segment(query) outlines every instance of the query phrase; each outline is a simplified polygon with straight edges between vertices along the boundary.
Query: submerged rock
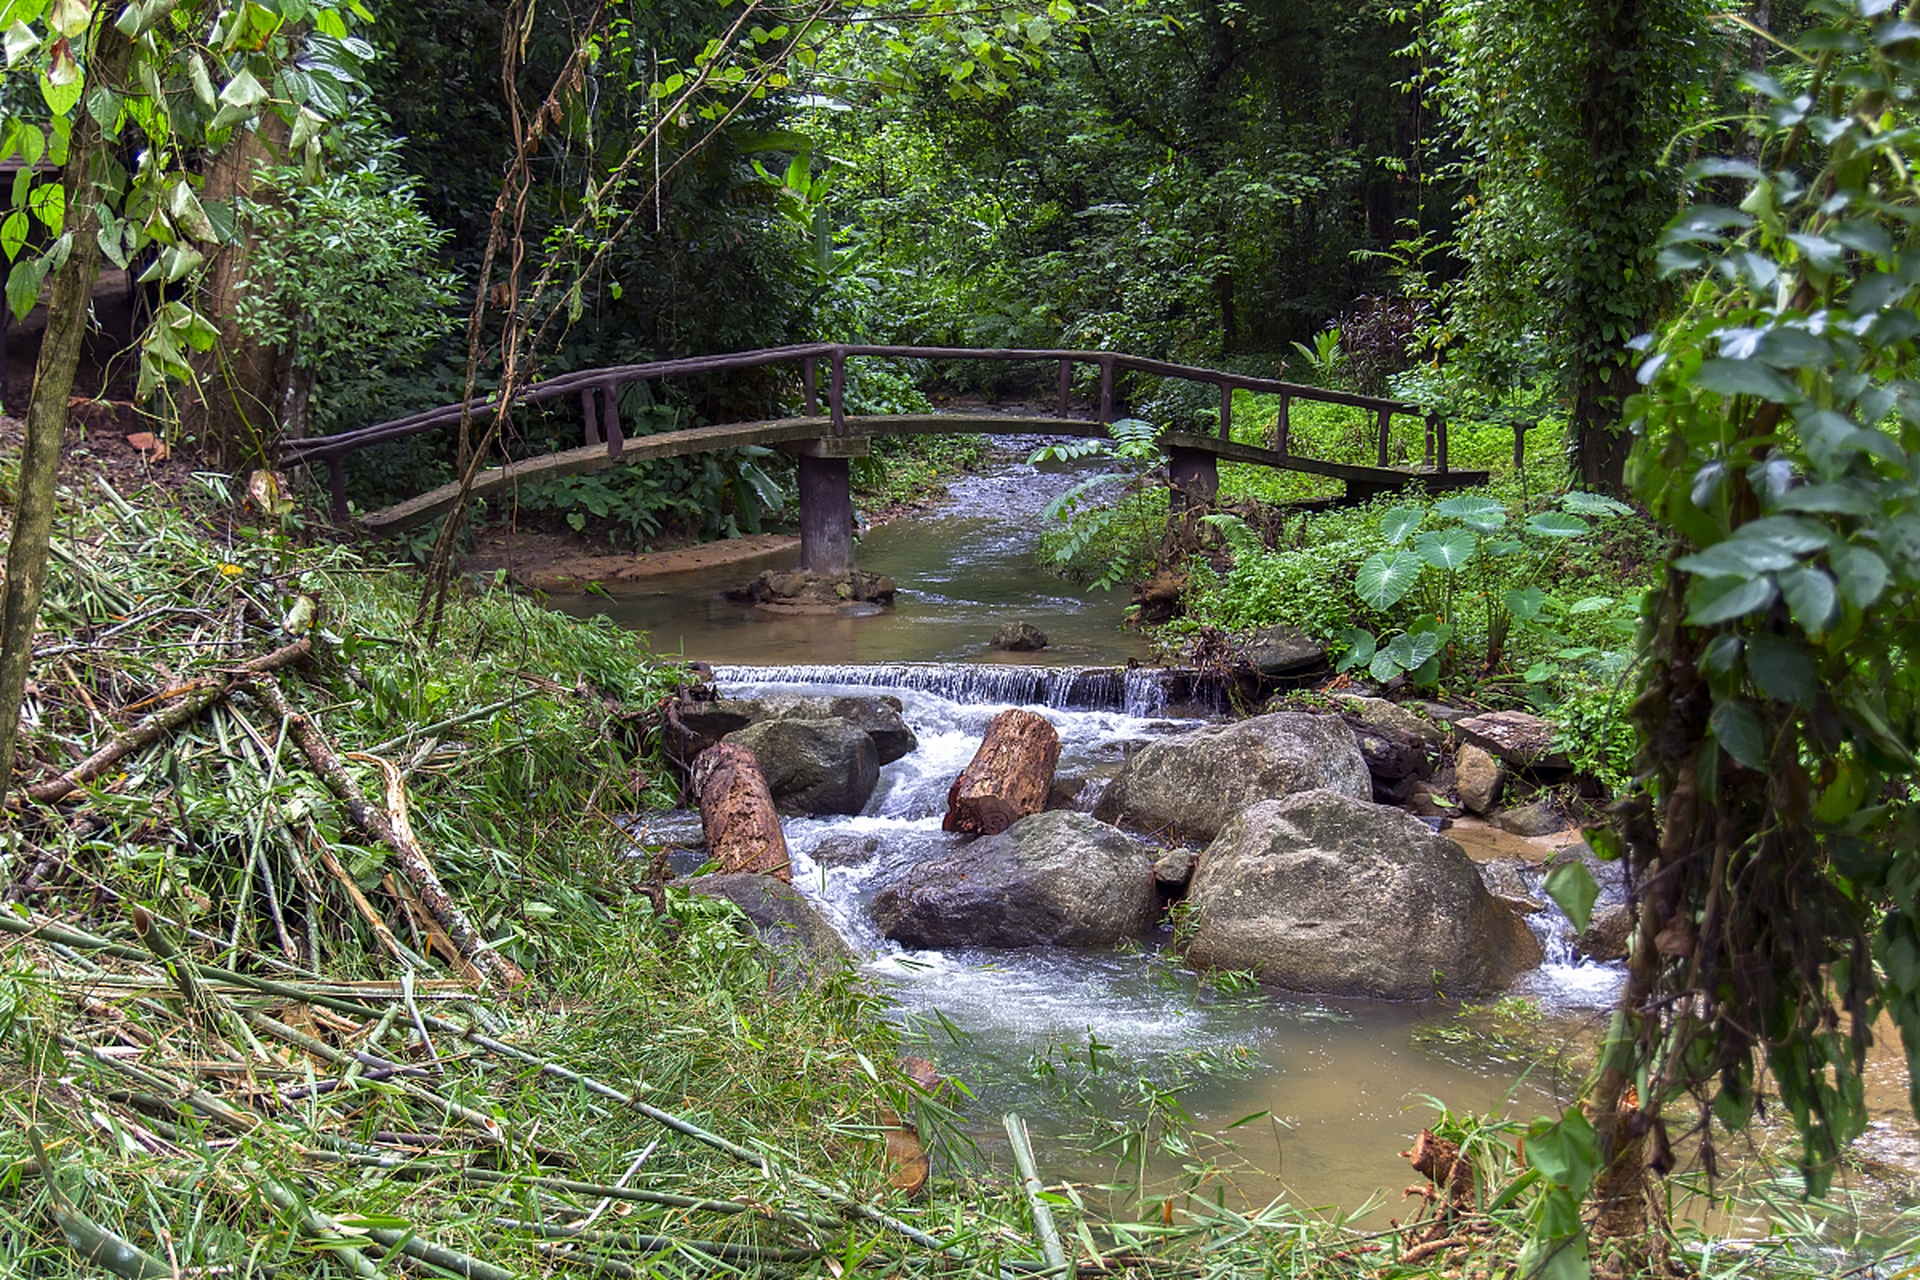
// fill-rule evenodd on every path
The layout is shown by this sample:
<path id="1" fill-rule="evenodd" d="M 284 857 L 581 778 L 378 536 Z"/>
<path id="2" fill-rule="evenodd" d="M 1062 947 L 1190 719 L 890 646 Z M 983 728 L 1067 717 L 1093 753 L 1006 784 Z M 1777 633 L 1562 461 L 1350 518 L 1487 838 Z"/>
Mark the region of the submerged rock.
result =
<path id="1" fill-rule="evenodd" d="M 990 647 L 997 650 L 1016 652 L 1030 652 L 1046 648 L 1049 642 L 1045 633 L 1032 623 L 1024 621 L 1012 621 L 1000 624 L 990 643 Z"/>
<path id="2" fill-rule="evenodd" d="M 1123 832 L 1078 812 L 1050 811 L 1022 819 L 1000 834 L 981 837 L 942 858 L 919 864 L 881 890 L 873 904 L 874 918 L 887 937 L 914 947 L 1066 945 L 1095 946 L 1137 936 L 1151 927 L 1158 911 L 1152 864 L 1143 848 Z"/>
<path id="3" fill-rule="evenodd" d="M 1211 839 L 1243 808 L 1258 801 L 1314 789 L 1330 789 L 1363 801 L 1373 795 L 1372 778 L 1352 731 L 1339 716 L 1280 711 L 1225 725 L 1210 726 L 1150 742 L 1132 755 L 1096 805 L 1093 816 L 1176 840 L 1202 842 Z"/>
<path id="4" fill-rule="evenodd" d="M 1544 958 L 1540 945 L 1520 915 L 1489 892 L 1461 847 L 1403 812 L 1323 789 L 1256 803 L 1238 814 L 1201 855 L 1188 892 L 1196 926 L 1186 955 L 1199 968 L 1250 969 L 1267 985 L 1329 994 L 1395 999 L 1474 995 L 1496 992 Z"/>

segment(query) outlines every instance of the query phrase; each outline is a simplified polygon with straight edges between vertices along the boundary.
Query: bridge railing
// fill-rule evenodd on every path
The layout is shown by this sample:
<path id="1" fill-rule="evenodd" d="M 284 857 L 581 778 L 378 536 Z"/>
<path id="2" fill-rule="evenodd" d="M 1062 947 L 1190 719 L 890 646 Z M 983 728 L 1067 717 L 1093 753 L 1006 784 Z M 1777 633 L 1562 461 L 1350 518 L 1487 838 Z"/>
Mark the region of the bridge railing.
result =
<path id="1" fill-rule="evenodd" d="M 585 447 L 604 445 L 611 460 L 620 458 L 625 439 L 617 405 L 620 390 L 635 382 L 781 364 L 798 364 L 808 417 L 820 416 L 819 367 L 827 365 L 827 434 L 844 435 L 848 429 L 845 399 L 847 361 L 863 357 L 1058 363 L 1056 416 L 1069 420 L 1075 368 L 1089 364 L 1099 371 L 1096 414 L 1101 423 L 1113 422 L 1117 376 L 1132 372 L 1210 384 L 1220 390 L 1219 437 L 1231 440 L 1234 391 L 1243 390 L 1280 397 L 1272 448 L 1284 457 L 1291 454 L 1291 405 L 1297 400 L 1357 407 L 1376 414 L 1377 465 L 1388 466 L 1392 417 L 1400 414 L 1424 418 L 1424 465 L 1443 474 L 1449 470 L 1447 428 L 1444 418 L 1404 401 L 1327 390 L 1302 384 L 1194 367 L 1115 352 L 1049 349 L 991 349 L 818 343 L 575 371 L 522 388 L 515 404 L 539 403 L 578 395 L 581 406 Z M 321 463 L 327 466 L 335 519 L 346 517 L 344 458 L 361 449 L 459 423 L 467 410 L 462 404 L 452 404 L 347 432 L 286 442 L 281 451 L 282 461 L 294 465 Z M 472 403 L 471 422 L 486 422 L 500 410 L 496 397 Z"/>

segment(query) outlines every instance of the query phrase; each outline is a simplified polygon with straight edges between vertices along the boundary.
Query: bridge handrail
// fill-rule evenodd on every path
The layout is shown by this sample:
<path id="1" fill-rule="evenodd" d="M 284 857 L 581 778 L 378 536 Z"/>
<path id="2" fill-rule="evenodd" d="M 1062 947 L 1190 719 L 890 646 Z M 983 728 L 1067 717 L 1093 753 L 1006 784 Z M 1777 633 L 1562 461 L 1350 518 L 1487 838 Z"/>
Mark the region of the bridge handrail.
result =
<path id="1" fill-rule="evenodd" d="M 1273 448 L 1283 455 L 1290 453 L 1290 405 L 1295 399 L 1369 409 L 1376 413 L 1378 465 L 1387 466 L 1390 419 L 1396 414 L 1422 415 L 1426 420 L 1426 459 L 1442 473 L 1448 470 L 1448 446 L 1445 419 L 1405 401 L 1328 390 L 1292 382 L 1190 366 L 1118 352 L 1057 349 L 987 349 L 875 344 L 810 343 L 707 356 L 697 356 L 568 372 L 523 388 L 515 402 L 541 402 L 577 392 L 581 397 L 587 445 L 600 445 L 602 412 L 609 458 L 617 458 L 624 440 L 616 400 L 619 389 L 635 381 L 794 362 L 801 363 L 808 416 L 818 414 L 817 366 L 822 359 L 829 363 L 828 412 L 835 435 L 845 432 L 844 388 L 846 360 L 861 357 L 1039 362 L 1059 363 L 1057 416 L 1066 419 L 1075 365 L 1092 365 L 1099 369 L 1098 421 L 1114 421 L 1114 384 L 1119 372 L 1135 372 L 1212 384 L 1220 388 L 1219 437 L 1231 440 L 1232 396 L 1236 389 L 1280 396 Z M 338 434 L 285 442 L 280 457 L 289 464 L 326 463 L 336 518 L 346 515 L 343 458 L 360 449 L 459 422 L 467 406 L 456 403 Z M 498 412 L 497 393 L 471 404 L 472 419 L 485 420 Z"/>

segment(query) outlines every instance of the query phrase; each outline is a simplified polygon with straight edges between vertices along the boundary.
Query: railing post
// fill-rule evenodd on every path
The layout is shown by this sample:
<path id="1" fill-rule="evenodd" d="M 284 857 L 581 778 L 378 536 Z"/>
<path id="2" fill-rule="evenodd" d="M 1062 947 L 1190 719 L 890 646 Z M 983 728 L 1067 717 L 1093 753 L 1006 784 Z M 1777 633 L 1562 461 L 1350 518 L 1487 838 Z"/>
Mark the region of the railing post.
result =
<path id="1" fill-rule="evenodd" d="M 604 424 L 608 458 L 612 461 L 619 461 L 624 446 L 624 435 L 619 413 L 617 399 L 619 386 L 614 384 L 602 384 L 599 389 L 604 399 Z"/>
<path id="2" fill-rule="evenodd" d="M 1378 435 L 1377 464 L 1383 468 L 1388 466 L 1389 452 L 1389 439 L 1392 411 L 1384 407 L 1378 411 Z"/>
<path id="3" fill-rule="evenodd" d="M 1447 422 L 1444 416 L 1435 412 L 1428 417 L 1430 435 L 1435 444 L 1436 462 L 1437 473 L 1446 474 L 1449 470 L 1448 436 Z"/>
<path id="4" fill-rule="evenodd" d="M 1058 375 L 1057 416 L 1063 418 L 1068 416 L 1072 376 L 1072 361 L 1063 358 L 1059 361 Z"/>
<path id="5" fill-rule="evenodd" d="M 1275 425 L 1275 438 L 1274 449 L 1279 455 L 1288 456 L 1290 448 L 1290 408 L 1292 396 L 1288 393 L 1281 393 Z"/>
<path id="6" fill-rule="evenodd" d="M 1113 422 L 1114 378 L 1115 370 L 1113 356 L 1102 353 L 1099 362 L 1101 377 L 1098 410 L 1099 421 L 1103 424 L 1109 425 Z"/>
<path id="7" fill-rule="evenodd" d="M 845 372 L 845 349 L 841 346 L 834 346 L 831 356 L 829 388 L 829 405 L 833 434 L 845 435 L 846 423 L 844 404 Z"/>
<path id="8" fill-rule="evenodd" d="M 1514 467 L 1516 472 L 1520 472 L 1524 465 L 1524 447 L 1525 433 L 1534 425 L 1515 420 L 1513 424 L 1514 434 Z"/>
<path id="9" fill-rule="evenodd" d="M 584 445 L 589 447 L 602 443 L 602 438 L 598 426 L 596 408 L 596 387 L 590 386 L 581 391 L 580 396 L 584 425 Z"/>
<path id="10" fill-rule="evenodd" d="M 1429 471 L 1433 468 L 1436 447 L 1435 426 L 1435 416 L 1429 413 L 1424 420 L 1424 459 L 1423 464 Z"/>
<path id="11" fill-rule="evenodd" d="M 810 355 L 802 358 L 802 367 L 806 414 L 810 417 L 818 415 L 817 378 L 817 358 Z"/>
<path id="12" fill-rule="evenodd" d="M 1231 441 L 1232 404 L 1234 387 L 1229 383 L 1223 382 L 1220 387 L 1221 395 L 1219 438 L 1223 441 Z"/>

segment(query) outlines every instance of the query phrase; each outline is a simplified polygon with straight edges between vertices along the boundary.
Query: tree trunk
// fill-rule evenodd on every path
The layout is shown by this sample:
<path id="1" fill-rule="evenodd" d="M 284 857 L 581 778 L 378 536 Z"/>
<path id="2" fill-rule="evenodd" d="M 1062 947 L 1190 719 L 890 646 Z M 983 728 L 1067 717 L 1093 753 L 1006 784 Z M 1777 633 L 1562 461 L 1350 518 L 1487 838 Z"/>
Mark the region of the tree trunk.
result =
<path id="1" fill-rule="evenodd" d="M 1000 713 L 991 723 L 973 759 L 951 786 L 943 830 L 991 834 L 1002 832 L 1019 819 L 1040 812 L 1049 793 L 1061 748 L 1058 734 L 1044 717 L 1027 710 L 1013 709 Z"/>
<path id="2" fill-rule="evenodd" d="M 26 413 L 25 435 L 6 563 L 6 585 L 0 599 L 0 806 L 4 801 L 13 768 L 21 707 L 31 658 L 33 637 L 44 592 L 58 468 L 71 393 L 100 259 L 94 208 L 105 197 L 98 191 L 108 144 L 92 112 L 77 106 L 64 180 L 72 253 L 54 280 L 48 304 L 48 318 Z M 100 84 L 123 90 L 131 55 L 131 45 L 103 8 L 97 10 L 93 55 L 88 61 L 88 89 Z"/>
<path id="3" fill-rule="evenodd" d="M 719 862 L 724 872 L 758 872 L 790 882 L 789 852 L 765 775 L 753 751 L 737 744 L 723 742 L 700 753 L 692 768 L 692 788 L 698 799 L 710 859 Z"/>
<path id="4" fill-rule="evenodd" d="M 1624 473 L 1633 439 L 1621 417 L 1622 406 L 1636 387 L 1632 361 L 1618 362 L 1610 355 L 1583 359 L 1575 369 L 1576 387 L 1574 408 L 1570 428 L 1573 434 L 1573 470 L 1581 488 L 1616 496 L 1625 495 Z"/>
<path id="5" fill-rule="evenodd" d="M 242 331 L 237 319 L 237 307 L 248 277 L 256 239 L 242 223 L 233 243 L 223 246 L 213 257 L 203 290 L 203 310 L 219 329 L 219 338 L 210 352 L 196 358 L 197 386 L 189 390 L 183 402 L 183 425 L 197 436 L 210 462 L 230 471 L 271 464 L 281 434 L 279 412 L 285 396 L 282 361 L 277 349 L 258 342 Z M 202 198 L 227 202 L 255 198 L 261 184 L 261 169 L 275 163 L 287 137 L 287 125 L 271 113 L 263 113 L 255 127 L 239 130 L 212 160 Z"/>

